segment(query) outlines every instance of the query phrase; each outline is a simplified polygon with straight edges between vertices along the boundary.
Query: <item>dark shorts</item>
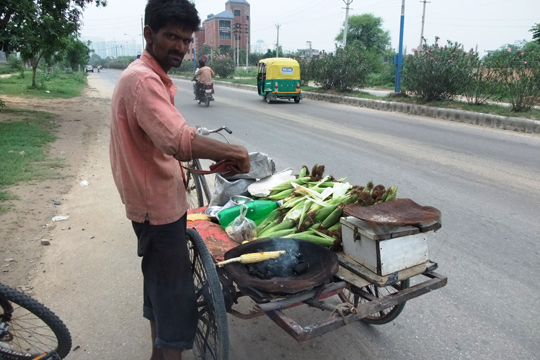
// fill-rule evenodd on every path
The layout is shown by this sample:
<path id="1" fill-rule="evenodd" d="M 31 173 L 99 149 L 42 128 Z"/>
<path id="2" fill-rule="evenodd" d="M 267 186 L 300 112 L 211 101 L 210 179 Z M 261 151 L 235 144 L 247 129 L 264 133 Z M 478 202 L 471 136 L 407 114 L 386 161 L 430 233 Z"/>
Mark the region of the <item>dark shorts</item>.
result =
<path id="1" fill-rule="evenodd" d="M 133 227 L 138 239 L 138 254 L 142 259 L 142 269 L 144 280 L 144 297 L 143 316 L 147 319 L 156 323 L 157 336 L 155 346 L 161 348 L 170 348 L 184 350 L 191 349 L 193 345 L 197 323 L 197 309 L 195 293 L 186 240 L 186 214 L 181 219 L 173 223 L 164 225 L 150 225 L 148 221 L 142 224 L 133 222 Z"/>

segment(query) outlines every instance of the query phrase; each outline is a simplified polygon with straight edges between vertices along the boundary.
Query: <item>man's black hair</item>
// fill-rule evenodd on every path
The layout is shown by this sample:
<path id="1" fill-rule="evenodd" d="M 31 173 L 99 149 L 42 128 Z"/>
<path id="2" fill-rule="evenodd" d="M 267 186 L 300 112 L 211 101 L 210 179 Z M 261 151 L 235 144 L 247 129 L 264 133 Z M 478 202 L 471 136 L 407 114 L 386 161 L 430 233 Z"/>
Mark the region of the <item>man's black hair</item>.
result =
<path id="1" fill-rule="evenodd" d="M 145 25 L 149 25 L 152 30 L 156 33 L 163 27 L 169 24 L 181 25 L 185 29 L 193 32 L 198 30 L 201 22 L 194 4 L 190 1 L 186 0 L 148 0 L 148 1 L 145 11 Z"/>
<path id="2" fill-rule="evenodd" d="M 204 60 L 200 60 L 199 63 L 199 67 L 204 67 L 205 65 L 205 61 Z"/>

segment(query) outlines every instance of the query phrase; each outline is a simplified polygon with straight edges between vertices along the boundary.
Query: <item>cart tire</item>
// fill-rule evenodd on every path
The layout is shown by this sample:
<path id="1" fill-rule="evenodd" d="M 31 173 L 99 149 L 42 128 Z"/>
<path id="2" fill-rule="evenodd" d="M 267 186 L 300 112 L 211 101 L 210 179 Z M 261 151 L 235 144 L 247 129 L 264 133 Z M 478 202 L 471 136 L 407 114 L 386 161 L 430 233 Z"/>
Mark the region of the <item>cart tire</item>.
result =
<path id="1" fill-rule="evenodd" d="M 396 319 L 404 309 L 406 302 L 404 302 L 395 306 L 361 319 L 363 322 L 376 325 L 381 325 L 386 324 Z M 410 287 L 410 280 L 406 279 L 397 283 L 397 284 L 384 287 L 378 287 L 374 285 L 370 285 L 361 289 L 376 297 L 382 297 Z M 355 294 L 349 289 L 345 288 L 339 295 L 340 299 L 344 302 L 352 303 L 356 307 L 357 307 L 368 301 Z"/>
<path id="2" fill-rule="evenodd" d="M 201 179 L 199 174 L 196 174 L 183 168 L 181 169 L 184 173 L 185 177 L 187 186 L 186 187 L 186 193 L 189 206 L 189 209 L 199 208 L 204 206 L 204 202 L 201 183 Z M 188 162 L 181 162 L 181 165 L 188 168 L 195 168 L 193 160 Z"/>
<path id="3" fill-rule="evenodd" d="M 300 101 L 300 97 L 295 97 L 294 100 L 294 102 L 298 104 Z"/>
<path id="4" fill-rule="evenodd" d="M 193 347 L 193 351 L 197 360 L 229 360 L 229 336 L 227 318 L 227 314 L 220 281 L 215 266 L 216 266 L 211 255 L 204 242 L 197 231 L 193 229 L 187 229 L 187 236 L 188 247 L 197 297 L 198 310 L 199 320 L 197 326 L 197 330 Z"/>
<path id="5" fill-rule="evenodd" d="M 265 98 L 266 102 L 269 104 L 271 104 L 272 101 L 269 95 L 267 94 Z"/>

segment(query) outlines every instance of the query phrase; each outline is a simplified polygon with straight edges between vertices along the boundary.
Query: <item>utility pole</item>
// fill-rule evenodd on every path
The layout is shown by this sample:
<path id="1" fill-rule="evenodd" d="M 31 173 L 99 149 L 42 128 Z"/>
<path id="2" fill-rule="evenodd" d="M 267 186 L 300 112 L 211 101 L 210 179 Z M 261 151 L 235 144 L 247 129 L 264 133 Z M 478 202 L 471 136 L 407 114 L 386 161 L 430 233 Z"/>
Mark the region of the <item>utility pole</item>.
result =
<path id="1" fill-rule="evenodd" d="M 352 0 L 343 0 L 346 5 L 347 5 L 346 10 L 346 14 L 344 32 L 344 36 L 343 47 L 346 47 L 347 43 L 348 24 L 349 10 L 349 5 L 354 1 Z"/>
<path id="2" fill-rule="evenodd" d="M 422 49 L 423 41 L 424 29 L 425 17 L 426 3 L 430 3 L 429 1 L 423 0 L 419 2 L 423 2 L 423 7 L 422 24 L 421 31 L 420 44 L 418 50 Z"/>
<path id="3" fill-rule="evenodd" d="M 279 24 L 275 25 L 277 29 L 277 36 L 276 53 L 276 57 L 279 58 L 279 30 L 281 26 L 282 25 Z"/>
<path id="4" fill-rule="evenodd" d="M 404 24 L 405 2 L 405 0 L 402 0 L 401 16 L 400 23 L 400 32 L 399 47 L 396 64 L 397 66 L 396 71 L 395 90 L 396 94 L 400 92 L 401 72 L 403 61 L 403 42 Z"/>
<path id="5" fill-rule="evenodd" d="M 249 48 L 249 31 L 248 24 L 245 24 L 246 36 L 246 70 L 248 66 Z"/>

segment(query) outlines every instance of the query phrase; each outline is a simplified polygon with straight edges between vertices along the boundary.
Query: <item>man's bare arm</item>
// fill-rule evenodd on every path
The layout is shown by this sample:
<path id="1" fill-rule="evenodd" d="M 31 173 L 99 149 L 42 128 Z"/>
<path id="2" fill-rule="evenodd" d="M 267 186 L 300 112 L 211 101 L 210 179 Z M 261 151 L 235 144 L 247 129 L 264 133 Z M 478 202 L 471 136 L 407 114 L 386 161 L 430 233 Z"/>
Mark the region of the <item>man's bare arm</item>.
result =
<path id="1" fill-rule="evenodd" d="M 235 160 L 238 164 L 239 173 L 248 173 L 250 169 L 250 164 L 248 152 L 244 147 L 239 145 L 229 144 L 206 137 L 205 136 L 195 135 L 192 141 L 192 154 L 193 158 L 210 159 L 215 161 L 222 160 Z"/>

